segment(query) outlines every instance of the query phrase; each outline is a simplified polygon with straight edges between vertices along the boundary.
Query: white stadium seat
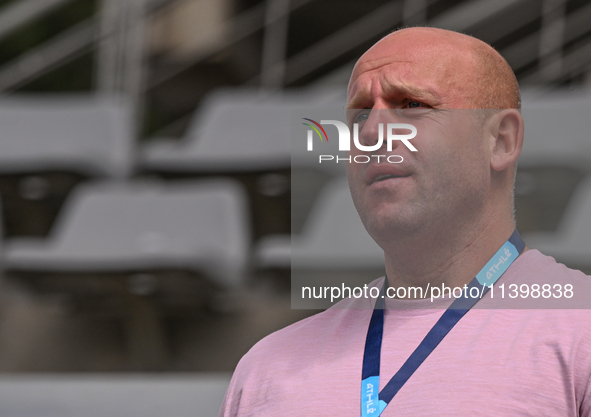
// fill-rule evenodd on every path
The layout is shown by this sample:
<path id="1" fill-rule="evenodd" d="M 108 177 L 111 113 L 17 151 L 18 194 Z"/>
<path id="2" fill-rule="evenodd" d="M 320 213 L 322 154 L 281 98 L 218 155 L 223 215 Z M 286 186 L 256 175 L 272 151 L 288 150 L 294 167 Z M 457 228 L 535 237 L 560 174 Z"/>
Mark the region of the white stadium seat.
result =
<path id="1" fill-rule="evenodd" d="M 292 236 L 290 241 L 290 236 L 270 236 L 261 240 L 256 251 L 257 265 L 262 268 L 270 268 L 317 269 L 379 268 L 383 266 L 384 258 L 383 251 L 370 237 L 362 224 L 352 201 L 346 178 L 338 178 L 326 185 L 317 200 L 302 230 L 301 234 Z"/>
<path id="2" fill-rule="evenodd" d="M 292 161 L 291 130 L 292 110 L 299 109 L 321 107 L 344 108 L 344 101 L 341 96 L 331 91 L 314 92 L 262 93 L 257 90 L 233 89 L 216 91 L 208 96 L 195 114 L 184 138 L 181 142 L 154 139 L 142 149 L 141 165 L 144 170 L 163 172 L 245 172 L 289 168 Z"/>
<path id="3" fill-rule="evenodd" d="M 521 166 L 527 167 L 535 165 L 565 166 L 590 171 L 591 163 L 591 117 L 589 117 L 589 109 L 591 105 L 591 94 L 578 92 L 558 91 L 543 95 L 537 95 L 533 92 L 525 91 L 523 95 L 522 113 L 525 121 L 525 137 L 523 149 L 519 162 Z"/>
<path id="4" fill-rule="evenodd" d="M 156 183 L 92 183 L 77 188 L 67 203 L 47 239 L 14 238 L 7 241 L 5 259 L 7 268 L 11 270 L 46 271 L 113 271 L 164 268 L 182 268 L 207 272 L 221 287 L 235 287 L 242 284 L 247 265 L 250 240 L 246 197 L 240 185 L 228 179 L 181 182 L 173 185 Z"/>
<path id="5" fill-rule="evenodd" d="M 130 110 L 125 101 L 99 96 L 53 96 L 17 96 L 2 98 L 0 104 L 0 174 L 50 170 L 72 171 L 91 176 L 126 177 L 133 171 L 133 150 L 132 124 Z"/>
<path id="6" fill-rule="evenodd" d="M 544 232 L 527 233 L 524 237 L 527 244 L 534 249 L 539 249 L 542 253 L 552 256 L 558 261 L 576 268 L 591 268 L 591 178 L 587 178 L 577 189 L 563 216 L 556 233 Z"/>

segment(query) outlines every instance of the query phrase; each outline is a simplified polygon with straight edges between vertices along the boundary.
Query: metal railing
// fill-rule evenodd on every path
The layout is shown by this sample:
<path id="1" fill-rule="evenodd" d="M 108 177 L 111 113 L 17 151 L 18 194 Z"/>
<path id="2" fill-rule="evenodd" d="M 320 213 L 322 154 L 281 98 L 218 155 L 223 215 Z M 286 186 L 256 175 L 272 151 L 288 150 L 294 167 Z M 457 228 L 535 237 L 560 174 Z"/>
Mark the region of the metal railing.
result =
<path id="1" fill-rule="evenodd" d="M 509 38 L 500 51 L 514 68 L 523 84 L 551 85 L 561 83 L 591 71 L 591 3 L 567 12 L 568 0 L 478 0 L 464 1 L 440 14 L 429 16 L 428 7 L 438 1 L 410 0 L 388 2 L 295 54 L 287 56 L 286 45 L 292 29 L 289 25 L 290 14 L 306 5 L 313 4 L 313 0 L 267 0 L 235 16 L 227 23 L 228 33 L 215 50 L 203 53 L 149 77 L 145 55 L 146 21 L 154 12 L 176 0 L 101 0 L 100 11 L 93 16 L 20 55 L 0 68 L 0 92 L 14 90 L 89 51 L 97 50 L 96 89 L 104 93 L 129 96 L 135 105 L 138 124 L 142 114 L 141 101 L 146 92 L 259 31 L 263 30 L 261 73 L 246 83 L 271 88 L 282 88 L 293 84 L 383 33 L 406 24 L 423 24 L 469 33 L 477 32 L 478 36 L 491 44 Z M 0 9 L 0 39 L 26 24 L 73 0 L 17 0 Z M 535 26 L 538 21 L 537 29 L 523 32 L 523 28 Z"/>

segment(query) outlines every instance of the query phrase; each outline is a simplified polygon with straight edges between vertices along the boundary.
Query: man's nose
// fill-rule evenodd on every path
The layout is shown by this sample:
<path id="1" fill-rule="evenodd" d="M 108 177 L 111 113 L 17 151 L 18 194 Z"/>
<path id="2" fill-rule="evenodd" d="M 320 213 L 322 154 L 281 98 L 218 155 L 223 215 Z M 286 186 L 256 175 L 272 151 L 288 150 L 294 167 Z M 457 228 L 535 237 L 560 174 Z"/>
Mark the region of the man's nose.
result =
<path id="1" fill-rule="evenodd" d="M 395 114 L 395 110 L 387 109 L 373 109 L 368 113 L 367 118 L 363 124 L 360 124 L 360 129 L 359 138 L 362 145 L 369 146 L 374 146 L 381 141 L 381 145 L 379 149 L 386 147 L 387 139 L 386 141 L 388 123 L 397 123 L 397 118 Z M 399 146 L 399 141 L 393 141 L 392 146 L 392 150 Z"/>

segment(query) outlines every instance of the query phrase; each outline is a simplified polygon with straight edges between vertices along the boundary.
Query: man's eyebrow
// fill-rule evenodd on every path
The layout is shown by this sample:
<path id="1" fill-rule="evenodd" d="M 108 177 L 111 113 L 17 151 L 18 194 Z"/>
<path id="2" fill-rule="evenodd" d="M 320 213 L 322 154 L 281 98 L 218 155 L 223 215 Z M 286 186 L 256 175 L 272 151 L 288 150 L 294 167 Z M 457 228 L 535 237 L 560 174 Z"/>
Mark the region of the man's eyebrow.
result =
<path id="1" fill-rule="evenodd" d="M 350 102 L 349 100 L 347 104 L 345 107 L 347 109 L 351 109 L 362 108 L 363 104 L 369 101 L 369 98 L 366 92 L 356 93 L 355 95 Z"/>
<path id="2" fill-rule="evenodd" d="M 422 100 L 433 100 L 437 98 L 435 92 L 430 89 L 426 88 L 422 88 L 406 84 L 408 85 L 389 85 L 384 88 L 384 95 L 389 96 L 402 95 L 413 99 Z"/>
<path id="3" fill-rule="evenodd" d="M 417 87 L 410 85 L 393 85 L 389 84 L 383 90 L 385 97 L 403 96 L 420 101 L 425 100 L 432 102 L 439 101 L 438 96 L 434 91 Z M 368 104 L 371 100 L 366 91 L 360 91 L 346 104 L 346 109 L 352 109 L 368 107 Z"/>

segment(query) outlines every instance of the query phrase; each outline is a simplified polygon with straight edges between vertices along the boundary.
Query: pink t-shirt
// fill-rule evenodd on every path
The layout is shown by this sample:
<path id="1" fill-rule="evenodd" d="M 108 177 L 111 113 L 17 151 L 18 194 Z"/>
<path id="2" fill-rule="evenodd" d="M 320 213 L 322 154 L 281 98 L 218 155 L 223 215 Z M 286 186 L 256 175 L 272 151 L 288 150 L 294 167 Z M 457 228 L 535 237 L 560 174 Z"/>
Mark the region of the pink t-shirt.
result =
<path id="1" fill-rule="evenodd" d="M 493 309 L 473 308 L 456 325 L 406 383 L 383 412 L 381 416 L 504 416 L 591 416 L 591 390 L 589 383 L 591 372 L 591 309 Z M 257 343 L 240 361 L 229 386 L 220 416 L 282 416 L 360 416 L 361 367 L 366 335 L 372 309 L 365 308 L 368 300 L 346 301 L 355 308 L 332 308 L 274 333 Z M 444 310 L 434 308 L 430 300 L 415 300 L 410 303 L 423 303 L 424 309 L 386 309 L 381 359 L 380 390 L 386 384 L 418 345 L 442 314 Z M 541 276 L 559 284 L 589 282 L 591 277 L 565 267 L 535 250 L 530 250 L 518 258 L 497 284 L 519 282 L 537 282 Z"/>

